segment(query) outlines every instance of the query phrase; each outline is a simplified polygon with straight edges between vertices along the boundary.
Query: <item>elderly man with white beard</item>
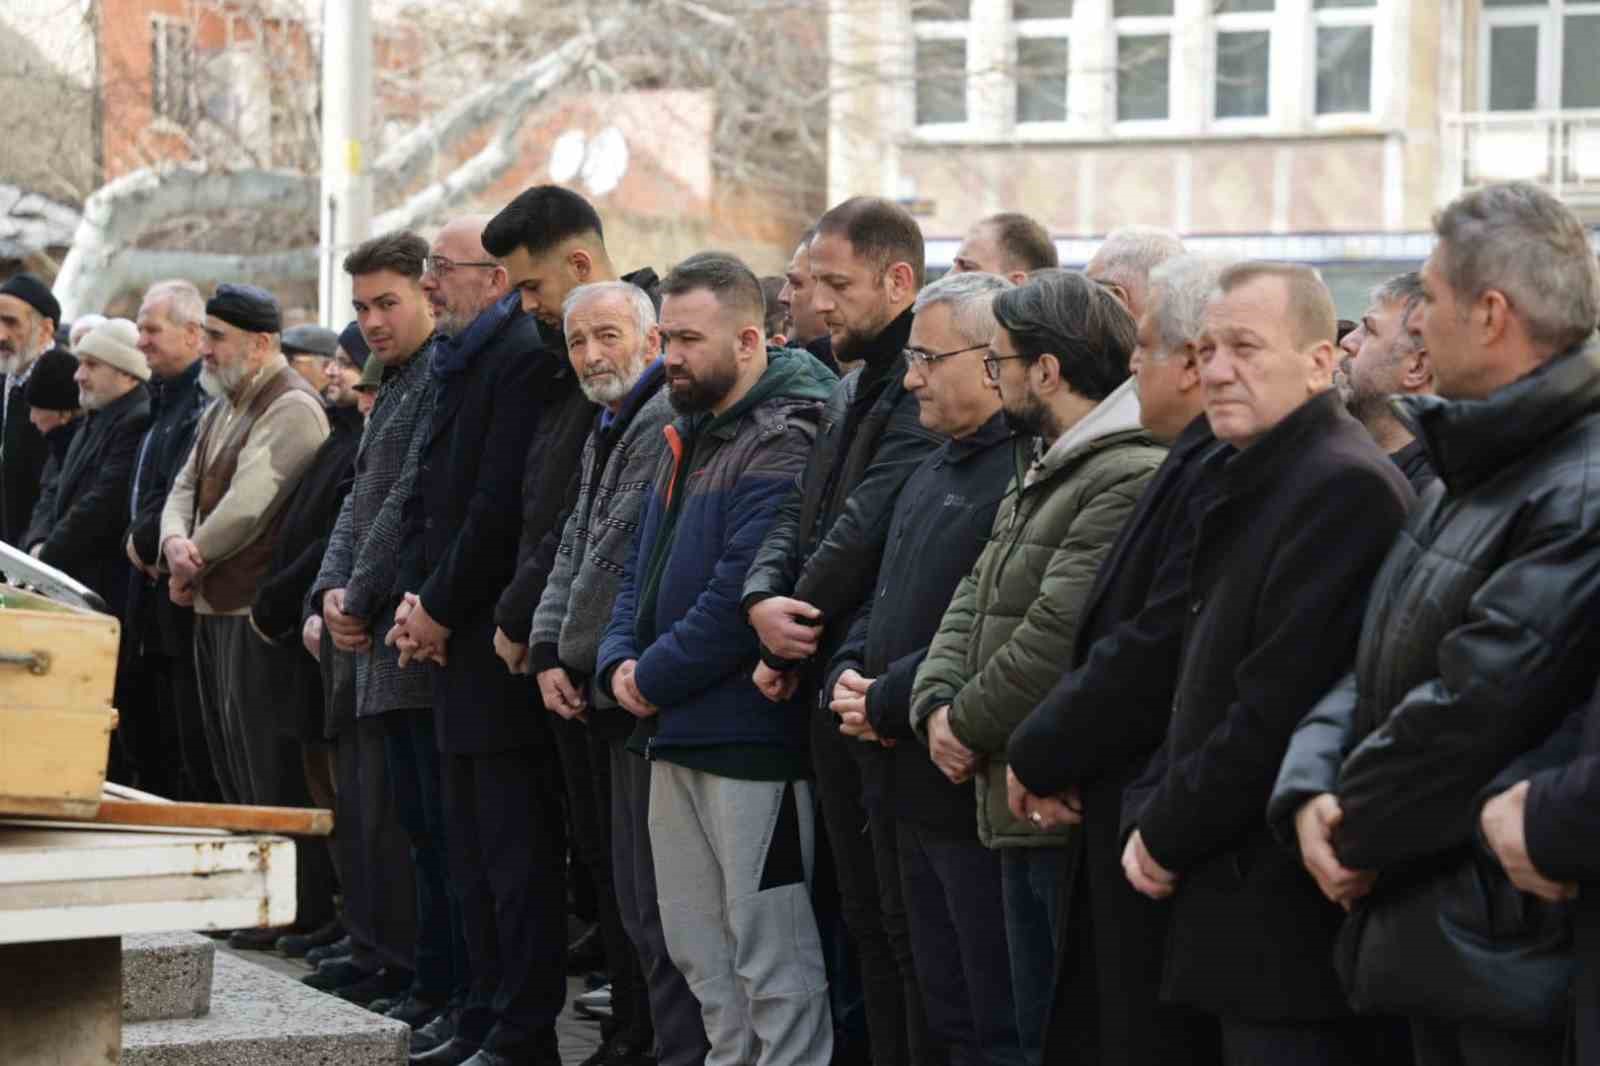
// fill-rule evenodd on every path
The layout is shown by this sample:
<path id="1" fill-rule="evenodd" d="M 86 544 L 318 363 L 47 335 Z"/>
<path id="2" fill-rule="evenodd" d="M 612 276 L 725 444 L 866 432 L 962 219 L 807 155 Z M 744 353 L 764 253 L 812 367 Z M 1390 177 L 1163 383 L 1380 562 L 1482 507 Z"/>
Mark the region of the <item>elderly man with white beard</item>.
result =
<path id="1" fill-rule="evenodd" d="M 223 284 L 207 303 L 201 353 L 201 386 L 217 399 L 200 419 L 194 447 L 175 480 L 161 516 L 161 567 L 171 573 L 169 595 L 175 603 L 194 605 L 196 662 L 202 712 L 218 782 L 225 801 L 236 803 L 281 804 L 280 786 L 290 777 L 304 787 L 293 739 L 277 730 L 276 709 L 260 705 L 259 693 L 268 690 L 258 672 L 269 661 L 249 626 L 249 610 L 276 544 L 282 507 L 329 430 L 321 399 L 288 364 L 279 347 L 281 313 L 274 297 L 255 287 Z"/>
<path id="2" fill-rule="evenodd" d="M 42 434 L 30 422 L 24 388 L 39 357 L 54 347 L 54 333 L 60 318 L 60 307 L 47 286 L 36 276 L 22 272 L 0 285 L 0 373 L 5 374 L 4 403 L 0 407 L 0 492 L 0 539 L 20 548 L 41 490 L 41 478 L 50 454 Z"/>

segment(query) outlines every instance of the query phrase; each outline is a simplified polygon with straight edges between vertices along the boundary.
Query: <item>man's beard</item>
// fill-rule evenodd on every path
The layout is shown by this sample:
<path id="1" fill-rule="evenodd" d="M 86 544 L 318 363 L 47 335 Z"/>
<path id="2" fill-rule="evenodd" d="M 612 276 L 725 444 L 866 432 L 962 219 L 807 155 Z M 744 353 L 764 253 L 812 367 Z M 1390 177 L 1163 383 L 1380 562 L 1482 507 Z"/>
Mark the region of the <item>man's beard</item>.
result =
<path id="1" fill-rule="evenodd" d="M 1051 432 L 1052 420 L 1049 410 L 1037 396 L 1028 390 L 1017 407 L 1003 401 L 1002 412 L 1008 426 L 1018 435 L 1038 437 L 1048 441 L 1053 441 L 1055 434 Z"/>
<path id="2" fill-rule="evenodd" d="M 17 374 L 33 361 L 42 352 L 42 347 L 34 347 L 26 345 L 19 349 L 14 348 L 7 342 L 0 342 L 0 372 L 8 376 Z"/>
<path id="3" fill-rule="evenodd" d="M 580 387 L 589 402 L 604 406 L 619 402 L 629 395 L 642 376 L 647 364 L 643 358 L 635 357 L 625 374 L 613 368 L 609 373 L 591 376 L 580 381 Z"/>
<path id="4" fill-rule="evenodd" d="M 874 315 L 871 324 L 847 329 L 843 339 L 832 346 L 832 353 L 837 360 L 865 361 L 867 354 L 866 350 L 879 337 L 892 321 L 886 305 Z"/>
<path id="5" fill-rule="evenodd" d="M 1334 385 L 1340 399 L 1350 414 L 1365 425 L 1390 413 L 1389 394 L 1367 390 L 1358 384 L 1350 365 L 1350 359 L 1342 361 L 1334 377 Z"/>
<path id="6" fill-rule="evenodd" d="M 227 366 L 219 366 L 215 371 L 202 363 L 199 379 L 202 389 L 209 395 L 215 397 L 233 395 L 247 379 L 250 373 L 249 368 L 243 363 Z"/>
<path id="7" fill-rule="evenodd" d="M 95 393 L 80 386 L 78 392 L 79 406 L 86 411 L 96 411 L 105 405 L 102 399 Z"/>
<path id="8" fill-rule="evenodd" d="M 708 371 L 701 377 L 694 377 L 686 369 L 676 373 L 668 371 L 669 400 L 674 410 L 681 414 L 697 414 L 710 410 L 729 393 L 737 382 L 738 374 L 736 364 L 730 359 L 727 364 Z"/>

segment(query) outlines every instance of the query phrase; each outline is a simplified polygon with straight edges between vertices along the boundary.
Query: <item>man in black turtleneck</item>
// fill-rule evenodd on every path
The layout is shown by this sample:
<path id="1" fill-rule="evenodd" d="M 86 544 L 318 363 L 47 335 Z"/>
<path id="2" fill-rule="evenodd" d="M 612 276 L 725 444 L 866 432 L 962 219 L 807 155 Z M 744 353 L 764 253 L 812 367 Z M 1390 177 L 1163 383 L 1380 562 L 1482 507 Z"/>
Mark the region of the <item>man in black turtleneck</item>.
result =
<path id="1" fill-rule="evenodd" d="M 814 288 L 812 306 L 827 328 L 835 357 L 863 364 L 834 388 L 808 465 L 756 557 L 744 584 L 743 607 L 763 646 L 755 682 L 770 699 L 784 699 L 802 685 L 812 706 L 812 747 L 820 804 L 835 860 L 843 916 L 859 952 L 875 1066 L 935 1062 L 927 1041 L 899 884 L 892 816 L 863 808 L 863 767 L 886 756 L 883 750 L 842 736 L 821 674 L 873 587 L 889 518 L 905 480 L 941 440 L 919 424 L 917 399 L 903 385 L 912 306 L 923 281 L 924 249 L 920 227 L 904 209 L 887 200 L 861 197 L 840 203 L 819 219 L 809 249 Z"/>

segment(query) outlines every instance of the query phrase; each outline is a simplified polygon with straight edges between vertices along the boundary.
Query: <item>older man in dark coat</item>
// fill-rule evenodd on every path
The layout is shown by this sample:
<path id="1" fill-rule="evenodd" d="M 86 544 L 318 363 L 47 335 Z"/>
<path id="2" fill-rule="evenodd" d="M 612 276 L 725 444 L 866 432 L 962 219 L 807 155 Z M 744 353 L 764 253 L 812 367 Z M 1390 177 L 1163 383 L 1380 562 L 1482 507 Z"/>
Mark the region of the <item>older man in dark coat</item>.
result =
<path id="1" fill-rule="evenodd" d="M 1271 836 L 1263 812 L 1293 728 L 1354 656 L 1369 584 L 1415 497 L 1405 479 L 1343 407 L 1331 386 L 1336 322 L 1327 286 L 1308 267 L 1242 262 L 1221 273 L 1220 294 L 1207 308 L 1200 357 L 1208 418 L 1217 437 L 1232 446 L 1204 460 L 1218 494 L 1199 519 L 1190 576 L 1188 616 L 1169 733 L 1143 778 L 1128 790 L 1123 814 L 1130 836 L 1122 861 L 1132 887 L 1151 898 L 1174 897 L 1162 998 L 1215 1016 L 1227 1063 L 1357 1064 L 1371 1061 L 1370 1032 L 1352 1017 L 1331 962 L 1333 937 L 1342 915 Z"/>
<path id="2" fill-rule="evenodd" d="M 59 305 L 44 282 L 29 272 L 15 275 L 0 286 L 0 373 L 4 373 L 4 401 L 0 408 L 0 539 L 20 548 L 41 490 L 41 477 L 49 455 L 42 433 L 30 423 L 24 388 L 40 355 L 54 348 L 54 336 L 61 314 Z"/>

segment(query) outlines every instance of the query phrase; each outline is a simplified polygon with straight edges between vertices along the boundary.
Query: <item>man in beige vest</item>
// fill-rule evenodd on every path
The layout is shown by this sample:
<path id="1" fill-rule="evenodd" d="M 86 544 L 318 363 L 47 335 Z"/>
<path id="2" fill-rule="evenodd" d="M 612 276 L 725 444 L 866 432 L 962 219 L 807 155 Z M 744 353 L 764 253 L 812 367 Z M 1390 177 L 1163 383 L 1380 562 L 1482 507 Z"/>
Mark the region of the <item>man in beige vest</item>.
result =
<path id="1" fill-rule="evenodd" d="M 208 302 L 201 351 L 201 386 L 216 399 L 201 417 L 192 451 L 173 482 L 161 519 L 161 566 L 171 572 L 170 593 L 173 602 L 195 607 L 195 660 L 207 743 L 223 798 L 230 803 L 287 804 L 305 788 L 288 710 L 262 704 L 261 694 L 270 690 L 260 675 L 270 664 L 269 646 L 250 629 L 249 610 L 275 546 L 283 506 L 329 430 L 321 399 L 288 364 L 280 349 L 281 314 L 276 300 L 262 289 L 224 284 Z"/>

